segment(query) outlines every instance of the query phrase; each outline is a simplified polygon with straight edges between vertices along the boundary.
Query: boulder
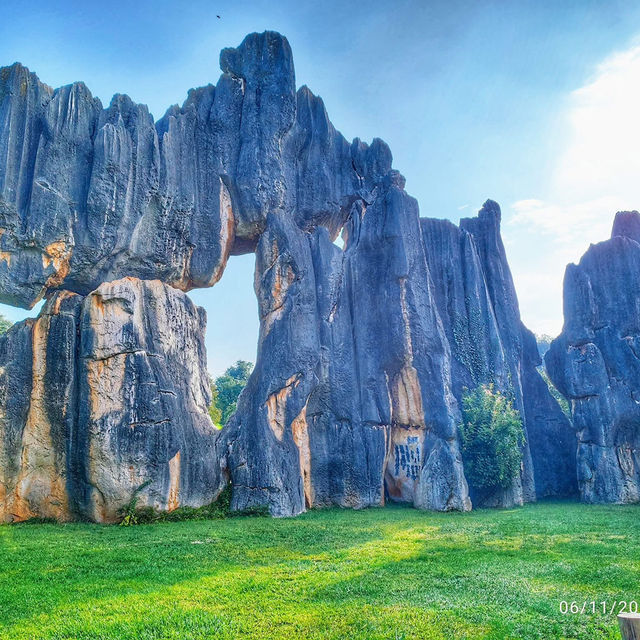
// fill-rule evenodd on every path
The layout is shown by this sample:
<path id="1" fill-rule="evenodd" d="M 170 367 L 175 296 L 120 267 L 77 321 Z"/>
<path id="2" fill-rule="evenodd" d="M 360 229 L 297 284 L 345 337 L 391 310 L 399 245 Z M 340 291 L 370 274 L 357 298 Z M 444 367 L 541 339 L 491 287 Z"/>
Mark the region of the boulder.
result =
<path id="1" fill-rule="evenodd" d="M 640 332 L 640 233 L 640 213 L 634 212 L 621 212 L 616 215 L 611 239 L 590 247 L 577 265 L 568 264 L 564 281 L 564 326 L 561 335 L 553 341 L 545 359 L 549 375 L 561 393 L 570 400 L 573 420 L 578 436 L 577 471 L 581 498 L 587 502 L 626 503 L 640 501 Z"/>
<path id="2" fill-rule="evenodd" d="M 86 297 L 67 292 L 54 293 L 37 318 L 14 325 L 0 340 L 2 375 L 0 382 L 0 519 L 23 520 L 32 517 L 51 517 L 62 520 L 78 518 L 110 523 L 118 519 L 122 508 L 135 499 L 138 506 L 150 506 L 160 510 L 172 510 L 182 505 L 199 506 L 212 502 L 227 482 L 216 446 L 219 434 L 208 416 L 210 394 L 203 338 L 206 315 L 181 292 L 159 282 L 128 278 L 104 284 Z"/>

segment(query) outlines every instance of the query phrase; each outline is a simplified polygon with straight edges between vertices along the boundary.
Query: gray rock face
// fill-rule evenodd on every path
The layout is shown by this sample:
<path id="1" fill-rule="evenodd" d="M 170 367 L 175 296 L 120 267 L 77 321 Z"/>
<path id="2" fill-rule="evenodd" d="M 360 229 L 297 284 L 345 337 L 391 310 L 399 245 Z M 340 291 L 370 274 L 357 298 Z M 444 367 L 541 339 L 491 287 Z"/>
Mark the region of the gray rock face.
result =
<path id="1" fill-rule="evenodd" d="M 76 401 L 77 331 L 82 297 L 64 292 L 57 294 L 46 303 L 37 319 L 15 324 L 0 340 L 0 467 L 0 521 L 22 520 L 34 517 L 69 519 L 72 513 L 68 485 L 74 474 L 70 468 L 69 445 L 75 419 Z"/>
<path id="2" fill-rule="evenodd" d="M 240 509 L 268 503 L 274 515 L 293 515 L 308 507 L 334 504 L 357 508 L 384 504 L 385 496 L 435 510 L 471 508 L 457 441 L 458 408 L 450 389 L 450 355 L 432 294 L 428 270 L 420 237 L 417 203 L 403 192 L 403 180 L 389 168 L 385 181 L 377 185 L 374 203 L 353 205 L 344 252 L 333 244 L 325 227 L 310 233 L 300 229 L 287 215 L 270 217 L 257 249 L 256 284 L 261 321 L 257 366 L 222 437 L 229 443 L 229 469 L 233 487 L 233 506 Z M 378 143 L 366 153 L 387 155 L 387 149 Z M 370 166 L 382 165 L 371 159 Z"/>
<path id="3" fill-rule="evenodd" d="M 452 353 L 452 383 L 455 396 L 460 404 L 466 389 L 472 389 L 481 384 L 491 384 L 508 395 L 523 418 L 526 440 L 523 452 L 523 467 L 521 475 L 511 489 L 494 495 L 479 495 L 472 490 L 473 503 L 488 506 L 510 506 L 550 495 L 570 495 L 576 492 L 575 479 L 575 434 L 536 369 L 540 362 L 534 336 L 522 325 L 514 286 L 500 234 L 500 209 L 495 202 L 487 201 L 477 218 L 463 219 L 459 227 L 445 220 L 423 219 L 421 224 L 427 259 L 434 284 L 435 296 Z"/>
<path id="4" fill-rule="evenodd" d="M 404 191 L 404 178 L 391 171 L 376 187 L 377 194 L 373 202 L 354 209 L 348 228 L 345 255 L 345 273 L 349 287 L 347 301 L 352 310 L 357 377 L 361 404 L 361 418 L 365 424 L 382 424 L 388 427 L 388 451 L 384 475 L 386 492 L 391 499 L 408 502 L 422 508 L 443 510 L 471 508 L 457 441 L 458 409 L 451 390 L 450 351 L 435 303 L 430 276 L 421 240 L 418 206 Z M 333 386 L 339 387 L 339 380 L 333 380 Z"/>
<path id="5" fill-rule="evenodd" d="M 223 468 L 215 449 L 219 433 L 211 423 L 207 409 L 210 397 L 203 340 L 205 313 L 193 305 L 184 294 L 157 281 L 145 282 L 129 278 L 102 285 L 85 298 L 69 292 L 58 292 L 49 299 L 38 318 L 14 325 L 0 340 L 0 359 L 3 373 L 0 383 L 0 520 L 20 520 L 41 515 L 64 520 L 78 517 L 107 522 L 117 519 L 119 510 L 135 495 L 140 506 L 147 505 L 167 511 L 182 505 L 198 506 L 212 501 L 226 483 Z"/>
<path id="6" fill-rule="evenodd" d="M 228 438 L 235 507 L 240 508 L 268 504 L 275 515 L 293 515 L 310 506 L 337 505 L 359 507 L 384 504 L 385 499 L 407 502 L 421 508 L 442 510 L 471 508 L 458 442 L 459 404 L 464 388 L 491 382 L 511 395 L 524 420 L 527 439 L 523 470 L 511 490 L 477 497 L 480 505 L 507 506 L 542 497 L 573 495 L 576 491 L 575 463 L 576 435 L 536 369 L 540 362 L 534 338 L 521 324 L 513 285 L 499 234 L 499 210 L 490 202 L 476 219 L 464 221 L 474 234 L 443 221 L 419 220 L 416 202 L 404 193 L 402 179 L 389 169 L 388 177 L 377 185 L 372 203 L 356 203 L 345 228 L 344 251 L 333 244 L 325 228 L 307 234 L 285 217 L 269 219 L 257 251 L 256 287 L 262 317 L 257 368 L 222 439 Z M 483 242 L 484 254 L 476 247 Z"/>
<path id="7" fill-rule="evenodd" d="M 640 298 L 640 233 L 640 214 L 634 211 L 617 213 L 611 239 L 591 246 L 577 265 L 572 264 L 567 267 L 564 283 L 564 327 L 561 335 L 553 342 L 545 359 L 550 376 L 558 388 L 570 401 L 579 444 L 577 458 L 578 479 L 582 499 L 587 502 L 638 502 L 640 498 L 640 362 L 638 355 L 640 340 L 640 313 L 637 302 Z"/>
<path id="8" fill-rule="evenodd" d="M 523 402 L 526 432 L 533 466 L 535 489 L 537 498 L 557 497 L 574 497 L 578 495 L 578 488 L 576 466 L 577 438 L 575 428 L 550 393 L 546 383 L 537 369 L 542 363 L 537 347 L 535 336 L 527 329 L 523 327 L 523 357 L 521 365 Z"/>
<path id="9" fill-rule="evenodd" d="M 160 280 L 183 290 L 214 285 L 222 274 L 229 254 L 253 251 L 270 213 L 292 212 L 303 229 L 325 224 L 335 236 L 348 214 L 352 201 L 368 187 L 358 173 L 367 147 L 356 141 L 352 146 L 332 127 L 321 100 L 304 87 L 296 92 L 291 49 L 282 35 L 269 32 L 249 35 L 237 49 L 223 49 L 220 60 L 223 73 L 217 84 L 192 90 L 182 107 L 173 106 L 156 125 L 145 106 L 135 104 L 126 96 L 116 94 L 106 110 L 81 82 L 52 91 L 20 64 L 0 70 L 0 301 L 30 308 L 48 291 L 59 287 L 86 295 L 102 283 L 126 276 Z"/>
<path id="10" fill-rule="evenodd" d="M 572 492 L 572 432 L 536 371 L 531 336 L 520 322 L 516 296 L 500 235 L 500 209 L 489 200 L 477 218 L 462 221 L 460 228 L 442 221 L 420 220 L 417 203 L 404 191 L 404 178 L 392 169 L 392 153 L 383 141 L 349 143 L 333 128 L 321 100 L 303 86 L 297 92 L 291 51 L 284 37 L 270 32 L 249 35 L 238 48 L 223 50 L 218 83 L 190 91 L 187 100 L 154 123 L 147 109 L 118 94 L 106 110 L 81 82 L 52 91 L 19 64 L 0 70 L 0 301 L 30 308 L 43 294 L 49 298 L 39 319 L 16 326 L 0 342 L 1 387 L 0 410 L 0 515 L 6 519 L 48 515 L 110 521 L 131 497 L 160 509 L 209 503 L 231 478 L 234 509 L 268 505 L 274 516 L 294 515 L 311 506 L 336 505 L 358 508 L 383 504 L 388 499 L 436 510 L 468 510 L 471 504 L 458 442 L 459 404 L 464 388 L 490 381 L 511 394 L 525 420 L 528 437 L 521 476 L 505 494 L 483 497 L 484 504 L 505 505 Z M 220 435 L 207 416 L 208 392 L 203 346 L 204 316 L 181 291 L 214 285 L 222 275 L 229 255 L 255 251 L 260 328 L 257 363 L 235 414 Z M 343 229 L 344 251 L 331 242 Z"/>

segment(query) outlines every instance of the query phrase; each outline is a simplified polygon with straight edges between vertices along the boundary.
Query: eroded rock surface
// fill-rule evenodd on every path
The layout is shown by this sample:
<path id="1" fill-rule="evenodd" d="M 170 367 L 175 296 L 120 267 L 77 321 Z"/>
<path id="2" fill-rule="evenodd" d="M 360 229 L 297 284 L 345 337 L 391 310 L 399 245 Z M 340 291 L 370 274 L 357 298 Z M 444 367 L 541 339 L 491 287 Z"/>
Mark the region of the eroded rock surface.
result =
<path id="1" fill-rule="evenodd" d="M 334 504 L 357 508 L 384 504 L 385 495 L 424 508 L 443 510 L 471 508 L 457 441 L 458 408 L 450 389 L 449 352 L 434 302 L 420 234 L 417 203 L 403 191 L 404 180 L 391 170 L 388 150 L 380 144 L 369 153 L 380 153 L 384 159 L 371 159 L 370 167 L 382 167 L 388 156 L 387 175 L 377 184 L 374 202 L 354 204 L 348 224 L 344 252 L 332 243 L 327 229 L 320 227 L 313 232 L 302 231 L 287 215 L 271 217 L 257 247 L 256 284 L 261 321 L 257 366 L 238 404 L 238 410 L 222 436 L 229 441 L 229 469 L 234 489 L 234 506 L 240 509 L 267 503 L 275 515 L 292 515 L 308 507 Z"/>
<path id="2" fill-rule="evenodd" d="M 74 474 L 69 455 L 69 446 L 74 428 L 77 405 L 77 333 L 82 301 L 79 295 L 60 292 L 48 300 L 37 319 L 30 319 L 14 325 L 0 340 L 0 521 L 24 520 L 34 517 L 70 519 L 72 510 L 68 486 Z"/>
<path id="3" fill-rule="evenodd" d="M 352 201 L 369 187 L 362 177 L 367 147 L 357 140 L 351 145 L 332 127 L 321 100 L 304 87 L 296 92 L 292 54 L 287 40 L 277 33 L 250 34 L 237 49 L 223 49 L 220 60 L 223 73 L 217 84 L 192 90 L 182 107 L 174 106 L 155 124 L 145 105 L 134 104 L 128 96 L 116 95 L 106 109 L 82 82 L 53 90 L 19 64 L 0 69 L 0 301 L 29 308 L 50 289 L 63 288 L 86 295 L 102 283 L 126 276 L 161 280 L 183 290 L 212 286 L 220 278 L 230 252 L 253 251 L 270 213 L 292 212 L 302 229 L 324 224 L 335 236 L 348 214 Z"/>
<path id="4" fill-rule="evenodd" d="M 510 397 L 523 419 L 526 439 L 523 451 L 523 469 L 511 489 L 492 495 L 479 495 L 472 490 L 475 504 L 490 506 L 509 506 L 549 495 L 570 495 L 575 492 L 575 435 L 570 424 L 553 398 L 536 368 L 540 363 L 534 336 L 522 325 L 517 298 L 500 233 L 501 212 L 494 201 L 487 201 L 476 218 L 462 219 L 459 227 L 446 220 L 421 219 L 422 234 L 439 310 L 452 353 L 452 385 L 459 404 L 465 392 L 481 384 L 490 384 Z"/>
<path id="5" fill-rule="evenodd" d="M 1 382 L 0 415 L 0 519 L 21 520 L 36 516 L 69 519 L 79 517 L 105 522 L 118 519 L 118 511 L 135 496 L 139 505 L 168 511 L 182 505 L 198 506 L 212 502 L 227 481 L 215 448 L 219 433 L 210 421 L 207 410 L 210 394 L 203 341 L 205 316 L 182 292 L 161 283 L 128 278 L 104 284 L 85 298 L 67 291 L 53 294 L 37 319 L 16 324 L 0 341 Z"/>
<path id="6" fill-rule="evenodd" d="M 349 143 L 332 127 L 321 99 L 296 84 L 291 51 L 284 37 L 268 32 L 248 36 L 238 48 L 222 51 L 218 84 L 192 90 L 182 107 L 174 106 L 156 124 L 145 107 L 117 94 L 106 109 L 81 82 L 52 91 L 20 64 L 0 70 L 0 301 L 30 308 L 43 294 L 49 297 L 40 318 L 17 325 L 0 343 L 2 398 L 0 511 L 6 519 L 48 515 L 110 521 L 129 499 L 161 509 L 210 503 L 230 476 L 235 509 L 267 505 L 275 516 L 294 515 L 311 506 L 336 505 L 358 508 L 383 504 L 388 499 L 438 511 L 471 507 L 458 440 L 462 389 L 489 381 L 511 394 L 527 425 L 523 472 L 508 492 L 484 497 L 484 504 L 505 505 L 571 492 L 571 430 L 537 373 L 530 333 L 521 325 L 515 292 L 500 235 L 500 208 L 489 200 L 477 218 L 462 221 L 460 228 L 443 221 L 420 220 L 417 203 L 404 190 L 404 178 L 392 168 L 392 153 L 383 141 Z M 203 348 L 204 317 L 181 291 L 216 284 L 231 254 L 256 252 L 255 289 L 259 305 L 260 333 L 256 366 L 233 417 L 219 436 L 206 412 L 209 395 Z M 343 230 L 344 250 L 331 242 Z"/>
<path id="7" fill-rule="evenodd" d="M 578 432 L 578 478 L 582 499 L 587 502 L 639 502 L 640 496 L 640 311 L 637 304 L 640 297 L 640 214 L 635 211 L 617 213 L 611 239 L 591 246 L 577 264 L 568 264 L 564 282 L 564 327 L 560 336 L 553 341 L 545 359 L 550 376 L 560 391 L 570 400 L 574 424 Z"/>
<path id="8" fill-rule="evenodd" d="M 500 214 L 496 204 L 489 202 L 476 218 L 462 222 L 471 232 L 443 221 L 419 220 L 416 202 L 403 191 L 404 180 L 389 167 L 386 177 L 377 183 L 372 201 L 355 203 L 345 229 L 344 250 L 332 243 L 324 227 L 307 234 L 285 216 L 270 218 L 257 250 L 256 290 L 260 304 L 261 330 L 256 369 L 222 438 L 228 438 L 235 507 L 240 508 L 268 504 L 276 515 L 299 514 L 305 507 L 335 504 L 357 508 L 384 504 L 385 499 L 407 502 L 421 508 L 442 510 L 471 508 L 458 442 L 459 406 L 464 390 L 488 382 L 508 393 L 523 417 L 527 439 L 523 452 L 523 470 L 511 489 L 477 497 L 479 505 L 507 506 L 542 497 L 573 495 L 576 491 L 574 431 L 537 371 L 540 360 L 533 335 L 522 325 L 512 281 L 499 232 Z"/>

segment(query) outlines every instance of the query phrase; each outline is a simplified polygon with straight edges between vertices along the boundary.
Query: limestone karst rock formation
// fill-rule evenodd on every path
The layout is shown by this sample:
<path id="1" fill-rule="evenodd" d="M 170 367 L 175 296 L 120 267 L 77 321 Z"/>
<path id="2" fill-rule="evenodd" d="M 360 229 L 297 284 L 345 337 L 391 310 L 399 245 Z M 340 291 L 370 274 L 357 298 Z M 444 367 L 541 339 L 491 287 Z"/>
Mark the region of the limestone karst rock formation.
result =
<path id="1" fill-rule="evenodd" d="M 285 37 L 270 32 L 249 35 L 238 48 L 222 50 L 219 82 L 193 91 L 155 124 L 147 109 L 118 94 L 106 110 L 81 82 L 53 91 L 20 64 L 0 70 L 0 301 L 27 307 L 47 296 L 41 316 L 14 327 L 0 342 L 0 515 L 20 519 L 36 515 L 111 521 L 132 497 L 160 509 L 211 502 L 230 480 L 235 509 L 267 505 L 275 516 L 296 515 L 310 506 L 338 505 L 359 508 L 396 500 L 427 509 L 466 511 L 471 505 L 457 434 L 463 388 L 487 382 L 511 393 L 528 430 L 522 472 L 511 490 L 484 499 L 486 504 L 509 505 L 546 496 L 571 494 L 575 488 L 575 435 L 535 369 L 539 362 L 532 335 L 523 327 L 499 229 L 499 208 L 489 200 L 477 218 L 463 221 L 460 228 L 443 221 L 420 220 L 417 203 L 404 190 L 404 178 L 392 168 L 391 152 L 383 141 L 349 143 L 331 124 L 321 100 L 304 87 L 297 91 L 291 52 Z M 182 291 L 215 285 L 231 254 L 256 253 L 255 289 L 259 305 L 260 333 L 256 366 L 234 414 L 221 433 L 213 429 L 207 414 L 208 391 L 203 346 L 204 317 Z M 342 229 L 344 250 L 331 242 Z"/>
<path id="2" fill-rule="evenodd" d="M 640 502 L 640 338 L 640 213 L 634 211 L 618 213 L 615 218 L 611 239 L 590 246 L 577 265 L 568 264 L 564 282 L 564 327 L 560 336 L 553 342 L 545 358 L 549 374 L 559 390 L 570 400 L 574 423 L 578 433 L 577 469 L 581 498 L 587 502 L 622 502 Z"/>
<path id="3" fill-rule="evenodd" d="M 454 394 L 460 404 L 465 389 L 473 389 L 479 384 L 491 384 L 513 398 L 514 405 L 523 418 L 526 436 L 521 477 L 510 490 L 491 495 L 477 496 L 483 504 L 490 506 L 505 506 L 548 496 L 568 496 L 576 493 L 575 466 L 576 439 L 571 425 L 549 393 L 547 386 L 537 370 L 540 360 L 534 335 L 521 323 L 517 298 L 500 233 L 501 212 L 496 202 L 487 201 L 476 218 L 462 219 L 459 227 L 446 220 L 422 219 L 421 224 L 427 259 L 445 332 L 452 349 L 452 377 Z"/>
<path id="4" fill-rule="evenodd" d="M 238 49 L 224 49 L 220 57 L 223 73 L 217 84 L 191 91 L 182 107 L 173 106 L 155 126 L 146 106 L 133 103 L 127 96 L 115 95 L 106 110 L 82 82 L 52 90 L 19 63 L 0 71 L 0 301 L 29 308 L 50 289 L 62 288 L 86 295 L 103 282 L 126 276 L 160 280 L 183 290 L 211 286 L 220 278 L 230 252 L 252 251 L 270 213 L 289 212 L 303 229 L 324 223 L 335 235 L 349 210 L 350 203 L 364 186 L 357 172 L 362 146 L 356 141 L 352 146 L 331 126 L 321 100 L 304 87 L 296 92 L 292 56 L 287 40 L 276 33 L 248 36 Z"/>
<path id="5" fill-rule="evenodd" d="M 231 440 L 229 466 L 237 509 L 268 503 L 275 514 L 299 513 L 306 507 L 333 504 L 356 507 L 384 504 L 385 497 L 440 511 L 471 507 L 458 442 L 459 405 L 464 389 L 490 382 L 510 395 L 524 419 L 527 441 L 523 453 L 523 471 L 510 490 L 481 498 L 482 505 L 507 506 L 550 496 L 569 496 L 576 493 L 576 435 L 537 370 L 540 361 L 534 336 L 521 324 L 514 288 L 499 232 L 500 210 L 489 200 L 477 218 L 462 221 L 461 229 L 445 221 L 419 220 L 416 203 L 403 191 L 404 180 L 390 169 L 377 186 L 371 203 L 354 205 L 346 226 L 344 251 L 332 244 L 325 228 L 306 235 L 288 219 L 270 221 L 258 245 L 256 282 L 261 314 L 261 331 L 256 370 L 224 435 Z"/>
<path id="6" fill-rule="evenodd" d="M 118 511 L 136 495 L 139 506 L 149 505 L 159 509 L 171 509 L 181 505 L 198 506 L 212 501 L 226 483 L 215 447 L 220 434 L 208 417 L 210 394 L 203 341 L 205 321 L 204 311 L 193 304 L 183 292 L 158 282 L 127 278 L 102 285 L 86 297 L 60 291 L 50 296 L 38 318 L 14 325 L 0 342 L 0 520 L 22 520 L 37 516 L 61 519 L 84 518 L 106 522 L 118 519 Z"/>
<path id="7" fill-rule="evenodd" d="M 384 504 L 386 490 L 390 497 L 434 510 L 467 509 L 471 507 L 457 441 L 458 410 L 450 388 L 450 354 L 433 299 L 427 266 L 420 237 L 417 203 L 403 191 L 403 180 L 387 165 L 372 204 L 354 204 L 347 228 L 344 252 L 332 243 L 325 228 L 306 234 L 287 217 L 270 220 L 257 248 L 256 288 L 259 300 L 261 323 L 257 367 L 238 404 L 238 410 L 222 436 L 231 440 L 229 467 L 237 509 L 268 503 L 276 514 L 300 513 L 307 506 L 337 505 L 359 507 Z"/>

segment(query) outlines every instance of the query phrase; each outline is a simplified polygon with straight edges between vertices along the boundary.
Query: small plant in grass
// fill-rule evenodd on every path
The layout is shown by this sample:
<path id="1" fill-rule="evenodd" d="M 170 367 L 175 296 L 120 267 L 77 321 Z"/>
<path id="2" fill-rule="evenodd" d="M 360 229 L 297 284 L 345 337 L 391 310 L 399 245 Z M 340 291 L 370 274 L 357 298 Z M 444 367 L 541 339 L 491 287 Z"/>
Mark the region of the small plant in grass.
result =
<path id="1" fill-rule="evenodd" d="M 131 526 L 139 523 L 140 510 L 137 509 L 138 497 L 140 492 L 150 484 L 152 480 L 147 480 L 138 487 L 134 492 L 131 499 L 118 511 L 122 518 L 120 522 L 120 526 Z"/>
<path id="2" fill-rule="evenodd" d="M 56 518 L 50 517 L 33 517 L 21 522 L 20 524 L 34 525 L 47 524 L 57 524 L 60 522 Z"/>
<path id="3" fill-rule="evenodd" d="M 463 421 L 459 428 L 462 446 L 462 454 L 466 476 L 472 488 L 480 493 L 488 494 L 496 490 L 509 488 L 520 470 L 522 461 L 522 447 L 525 441 L 522 419 L 509 398 L 489 385 L 481 385 L 464 396 L 462 413 Z"/>
<path id="4" fill-rule="evenodd" d="M 152 507 L 146 507 L 136 508 L 137 498 L 135 497 L 121 510 L 122 518 L 119 525 L 126 526 L 164 522 L 173 522 L 195 520 L 221 519 L 238 516 L 269 516 L 268 507 L 256 507 L 238 511 L 231 511 L 231 503 L 232 487 L 229 483 L 215 501 L 201 507 L 194 507 L 184 506 L 169 512 L 156 510 Z"/>

